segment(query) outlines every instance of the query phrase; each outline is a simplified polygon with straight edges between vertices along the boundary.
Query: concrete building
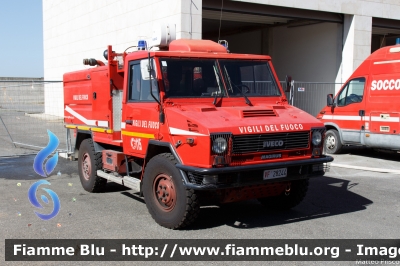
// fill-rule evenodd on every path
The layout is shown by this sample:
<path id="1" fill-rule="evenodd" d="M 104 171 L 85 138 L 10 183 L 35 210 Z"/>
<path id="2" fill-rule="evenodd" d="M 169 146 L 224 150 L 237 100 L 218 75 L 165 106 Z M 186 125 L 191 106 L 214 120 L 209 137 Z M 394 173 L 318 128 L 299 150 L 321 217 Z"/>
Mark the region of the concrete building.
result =
<path id="1" fill-rule="evenodd" d="M 332 82 L 343 83 L 369 54 L 382 46 L 395 44 L 395 38 L 400 36 L 400 0 L 240 0 L 236 1 L 220 0 L 149 0 L 145 1 L 133 0 L 43 0 L 44 54 L 44 80 L 62 80 L 63 73 L 86 68 L 82 63 L 82 58 L 91 58 L 102 59 L 102 53 L 110 43 L 116 51 L 123 51 L 128 47 L 136 44 L 138 40 L 150 38 L 155 24 L 165 22 L 176 24 L 176 38 L 209 39 L 214 40 L 223 39 L 228 41 L 230 51 L 234 53 L 254 53 L 271 55 L 278 75 L 282 81 L 288 73 L 297 81 L 312 82 Z M 46 91 L 46 106 L 56 104 L 57 108 L 46 107 L 46 111 L 62 115 L 62 87 L 58 90 Z"/>

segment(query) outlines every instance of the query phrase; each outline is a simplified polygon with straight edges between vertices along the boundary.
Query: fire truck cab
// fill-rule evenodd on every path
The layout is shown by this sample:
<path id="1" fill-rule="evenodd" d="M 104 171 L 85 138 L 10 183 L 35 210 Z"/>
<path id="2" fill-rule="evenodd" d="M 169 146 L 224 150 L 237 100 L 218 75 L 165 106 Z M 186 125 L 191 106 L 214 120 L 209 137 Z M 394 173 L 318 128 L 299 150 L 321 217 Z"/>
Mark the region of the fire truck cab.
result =
<path id="1" fill-rule="evenodd" d="M 301 202 L 306 193 L 310 176 L 323 176 L 326 163 L 334 159 L 322 154 L 325 127 L 320 121 L 308 114 L 288 104 L 287 100 L 276 75 L 269 56 L 228 53 L 226 46 L 207 40 L 173 40 L 163 37 L 156 49 L 147 49 L 145 42 L 139 42 L 136 52 L 115 53 L 110 45 L 104 53 L 107 62 L 85 58 L 84 63 L 95 67 L 64 74 L 65 126 L 75 132 L 75 156 L 78 160 L 79 176 L 84 189 L 91 192 L 101 191 L 109 180 L 131 188 L 143 195 L 148 209 L 155 221 L 165 227 L 174 229 L 181 228 L 193 222 L 198 215 L 200 205 L 215 203 L 224 203 L 257 198 L 264 205 L 278 209 L 292 208 Z"/>
<path id="2" fill-rule="evenodd" d="M 368 57 L 354 72 L 334 98 L 332 94 L 328 95 L 327 100 L 327 106 L 321 110 L 317 117 L 324 123 L 327 130 L 324 146 L 326 152 L 331 154 L 339 153 L 344 145 L 354 145 L 393 150 L 400 150 L 400 107 L 398 103 L 400 100 L 400 44 L 379 49 Z"/>

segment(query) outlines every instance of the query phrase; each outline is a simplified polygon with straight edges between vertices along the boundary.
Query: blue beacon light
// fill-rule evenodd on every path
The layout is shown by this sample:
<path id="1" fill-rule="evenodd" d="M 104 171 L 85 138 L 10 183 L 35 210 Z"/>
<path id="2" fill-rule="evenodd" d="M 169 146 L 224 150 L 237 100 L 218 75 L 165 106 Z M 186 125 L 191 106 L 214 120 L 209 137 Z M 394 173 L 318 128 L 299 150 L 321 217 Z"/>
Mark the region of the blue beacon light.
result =
<path id="1" fill-rule="evenodd" d="M 138 50 L 146 50 L 147 44 L 145 40 L 139 40 L 138 43 Z"/>

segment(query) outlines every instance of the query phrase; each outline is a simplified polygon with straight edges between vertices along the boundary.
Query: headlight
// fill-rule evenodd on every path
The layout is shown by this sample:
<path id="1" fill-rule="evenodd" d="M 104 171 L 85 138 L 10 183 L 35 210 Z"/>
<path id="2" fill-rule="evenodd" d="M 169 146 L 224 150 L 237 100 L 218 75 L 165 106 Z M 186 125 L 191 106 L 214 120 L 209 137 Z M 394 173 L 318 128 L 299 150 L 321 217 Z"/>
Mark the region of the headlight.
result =
<path id="1" fill-rule="evenodd" d="M 224 138 L 220 137 L 217 137 L 213 142 L 212 148 L 213 152 L 220 154 L 224 152 L 226 152 L 225 151 L 227 147 L 227 142 Z"/>
<path id="2" fill-rule="evenodd" d="M 320 145 L 322 140 L 322 136 L 320 132 L 318 131 L 314 131 L 312 137 L 312 142 L 314 146 L 316 146 Z"/>

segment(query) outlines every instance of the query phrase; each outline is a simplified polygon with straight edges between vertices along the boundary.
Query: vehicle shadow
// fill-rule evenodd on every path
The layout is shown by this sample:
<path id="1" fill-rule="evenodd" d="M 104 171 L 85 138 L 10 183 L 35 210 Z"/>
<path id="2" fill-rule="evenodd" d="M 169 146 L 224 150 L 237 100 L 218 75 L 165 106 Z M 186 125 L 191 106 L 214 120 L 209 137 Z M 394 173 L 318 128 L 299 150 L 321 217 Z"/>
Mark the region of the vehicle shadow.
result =
<path id="1" fill-rule="evenodd" d="M 349 154 L 367 157 L 375 159 L 379 159 L 388 160 L 396 162 L 400 162 L 400 153 L 394 152 L 396 151 L 385 150 L 375 149 L 363 147 L 359 147 L 350 146 L 346 147 L 343 147 L 343 149 L 341 153 L 335 156 L 340 156 L 340 154 Z"/>
<path id="2" fill-rule="evenodd" d="M 0 157 L 0 178 L 8 179 L 23 180 L 33 180 L 46 179 L 46 178 L 36 173 L 33 168 L 33 163 L 36 155 L 20 155 L 22 156 L 6 157 Z M 78 161 L 72 161 L 59 157 L 58 163 L 56 167 L 49 176 L 50 177 L 56 176 L 59 174 L 64 175 L 79 182 L 79 177 L 76 177 L 78 168 Z M 109 193 L 129 191 L 130 189 L 128 188 L 113 182 L 108 182 L 106 187 L 103 193 Z"/>
<path id="3" fill-rule="evenodd" d="M 108 181 L 106 186 L 102 192 L 100 193 L 113 193 L 117 192 L 126 193 L 124 192 L 128 193 L 131 189 L 122 185 L 115 183 L 111 181 Z"/>
<path id="4" fill-rule="evenodd" d="M 33 165 L 36 155 L 19 155 L 21 156 L 4 157 L 0 157 L 0 178 L 8 179 L 23 180 L 37 180 L 46 178 L 36 173 L 33 168 Z M 71 176 L 76 173 L 77 169 L 77 161 L 72 161 L 59 157 L 57 165 L 48 177 L 57 176 L 57 174 L 63 174 Z"/>
<path id="5" fill-rule="evenodd" d="M 357 183 L 351 184 L 349 180 L 333 178 L 326 176 L 322 178 L 311 179 L 308 192 L 302 203 L 290 210 L 286 211 L 275 211 L 267 209 L 256 200 L 252 200 L 215 206 L 201 207 L 200 215 L 195 224 L 183 230 L 199 230 L 226 225 L 241 229 L 248 229 L 262 227 L 268 227 L 321 218 L 364 210 L 374 202 L 351 191 L 351 187 L 358 185 Z"/>
<path id="6" fill-rule="evenodd" d="M 125 196 L 130 197 L 130 198 L 140 202 L 144 204 L 145 204 L 144 198 L 139 195 L 139 193 L 133 193 L 129 191 L 124 192 L 120 193 Z"/>

